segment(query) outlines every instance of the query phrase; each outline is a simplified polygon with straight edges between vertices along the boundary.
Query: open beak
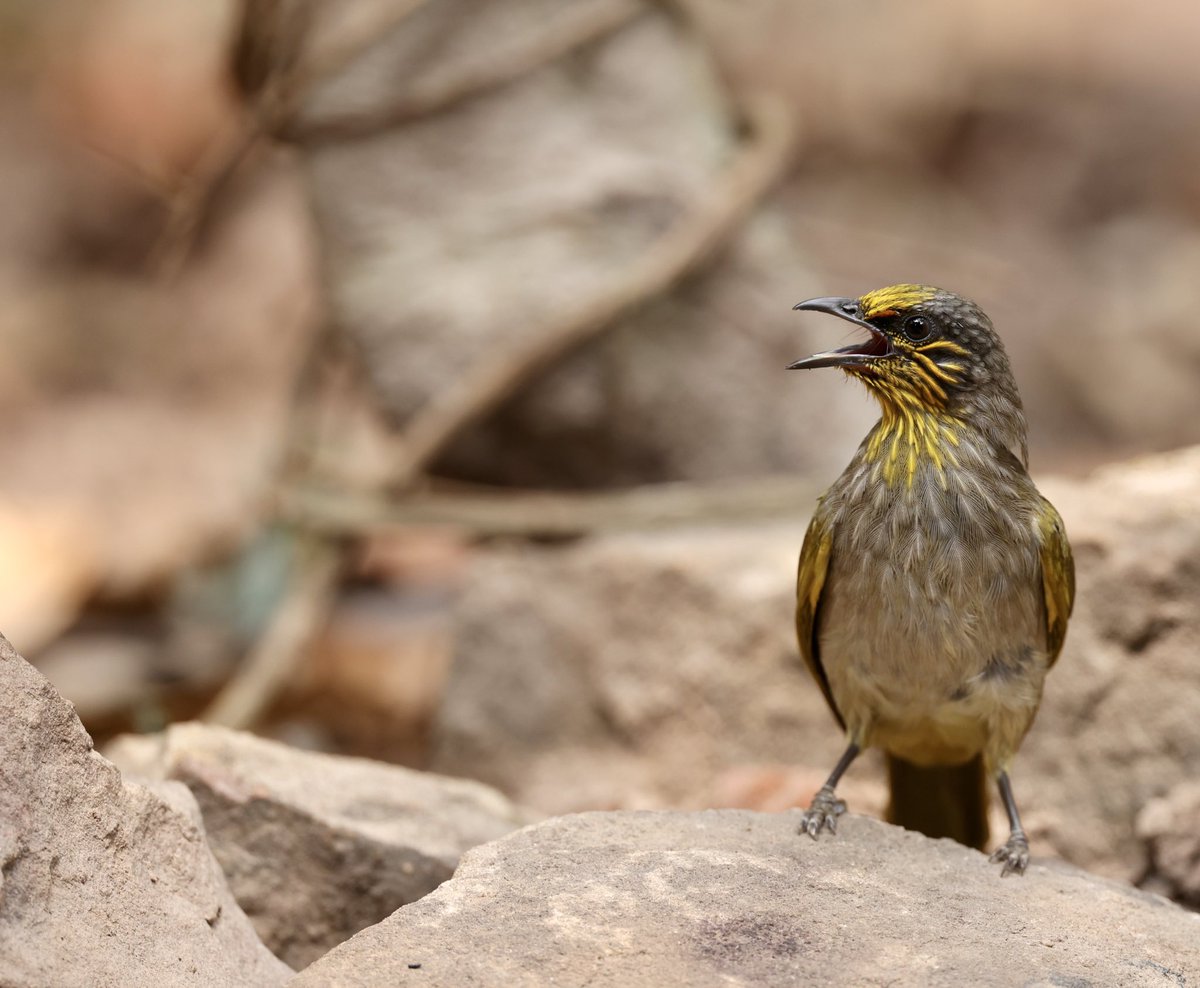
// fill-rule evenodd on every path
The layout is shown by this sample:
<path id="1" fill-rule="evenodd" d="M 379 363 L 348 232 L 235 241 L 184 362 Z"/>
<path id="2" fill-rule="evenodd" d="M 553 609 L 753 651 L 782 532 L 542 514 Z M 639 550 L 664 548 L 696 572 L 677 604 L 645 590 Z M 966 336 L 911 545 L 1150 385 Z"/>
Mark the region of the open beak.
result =
<path id="1" fill-rule="evenodd" d="M 800 302 L 793 306 L 794 310 L 823 312 L 833 315 L 867 329 L 871 334 L 868 340 L 834 350 L 818 353 L 790 364 L 787 369 L 808 369 L 826 367 L 846 367 L 861 366 L 880 359 L 891 356 L 895 353 L 890 341 L 884 332 L 862 318 L 859 304 L 856 299 L 837 297 L 819 297 Z"/>

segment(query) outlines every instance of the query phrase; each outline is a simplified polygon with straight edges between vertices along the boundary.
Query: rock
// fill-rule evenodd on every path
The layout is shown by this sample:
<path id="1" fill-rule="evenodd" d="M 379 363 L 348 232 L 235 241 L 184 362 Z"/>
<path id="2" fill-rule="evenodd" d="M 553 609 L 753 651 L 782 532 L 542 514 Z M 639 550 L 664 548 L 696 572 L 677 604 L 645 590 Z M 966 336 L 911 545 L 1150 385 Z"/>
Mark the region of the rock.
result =
<path id="1" fill-rule="evenodd" d="M 1081 867 L 1134 882 L 1146 871 L 1147 854 L 1135 831 L 1135 822 L 1144 805 L 1191 776 L 1200 756 L 1200 719 L 1196 715 L 1196 697 L 1200 695 L 1200 613 L 1194 608 L 1200 589 L 1200 446 L 1103 469 L 1081 483 L 1047 482 L 1041 486 L 1064 516 L 1076 557 L 1078 596 L 1064 652 L 1048 679 L 1044 704 L 1016 763 L 1029 827 L 1056 853 Z"/>
<path id="2" fill-rule="evenodd" d="M 461 602 L 458 650 L 435 732 L 435 769 L 483 778 L 523 803 L 551 813 L 598 808 L 705 807 L 759 786 L 729 781 L 758 766 L 798 765 L 805 779 L 821 780 L 841 752 L 841 735 L 796 654 L 792 625 L 795 565 L 810 504 L 797 504 L 795 523 L 603 536 L 564 546 L 488 549 L 477 563 Z M 1044 705 L 1014 766 L 1013 781 L 1036 855 L 1056 854 L 1080 866 L 1133 882 L 1143 873 L 1147 855 L 1133 828 L 1143 804 L 1179 783 L 1199 761 L 1200 615 L 1194 605 L 1200 594 L 1200 447 L 1107 469 L 1082 482 L 1050 479 L 1042 487 L 1064 516 L 1077 557 L 1078 598 L 1064 653 L 1048 679 Z M 847 783 L 868 782 L 873 788 L 851 808 L 874 811 L 881 805 L 878 763 L 866 758 L 852 769 Z M 781 783 L 801 803 L 811 794 Z"/>
<path id="3" fill-rule="evenodd" d="M 263 946 L 231 894 L 206 842 L 191 796 L 177 784 L 165 799 L 149 788 L 124 780 L 114 766 L 92 750 L 92 742 L 67 702 L 0 637 L 0 766 L 0 982 L 7 986 L 84 985 L 226 986 L 236 984 L 261 986 L 282 984 L 292 973 Z"/>
<path id="4" fill-rule="evenodd" d="M 0 494 L 0 619 L 7 635 L 23 649 L 30 652 L 43 647 L 69 627 L 96 584 L 97 572 L 95 542 L 87 522 L 76 512 L 25 504 L 10 504 Z"/>
<path id="5" fill-rule="evenodd" d="M 788 205 L 775 195 L 726 242 L 718 261 L 566 358 L 452 446 L 438 468 L 476 481 L 521 486 L 597 488 L 684 479 L 708 481 L 778 473 L 836 474 L 877 414 L 839 375 L 800 377 L 782 370 L 800 356 L 830 347 L 845 334 L 790 311 L 795 300 L 834 290 L 812 275 L 813 259 L 783 221 Z"/>
<path id="6" fill-rule="evenodd" d="M 1140 884 L 1194 908 L 1200 908 L 1200 783 L 1189 781 L 1175 786 L 1167 795 L 1149 802 L 1139 816 L 1136 823 L 1138 837 L 1148 843 L 1150 860 L 1148 872 Z"/>
<path id="7" fill-rule="evenodd" d="M 358 759 L 305 752 L 239 732 L 197 724 L 176 724 L 157 737 L 120 737 L 109 747 L 109 754 L 125 771 L 184 782 L 198 801 L 210 843 L 236 897 L 266 944 L 293 967 L 301 968 L 353 934 L 423 896 L 450 877 L 465 850 L 510 832 L 527 820 L 506 798 L 485 786 Z"/>
<path id="8" fill-rule="evenodd" d="M 834 721 L 794 658 L 791 592 L 802 526 L 776 525 L 605 536 L 564 547 L 491 550 L 476 565 L 460 603 L 458 648 L 435 730 L 433 764 L 438 770 L 473 775 L 550 814 L 584 809 L 707 805 L 711 780 L 724 769 L 746 762 L 835 761 L 841 741 Z"/>
<path id="9" fill-rule="evenodd" d="M 845 817 L 837 836 L 814 841 L 796 834 L 796 814 L 762 815 L 739 810 L 697 813 L 594 813 L 550 820 L 468 853 L 453 881 L 337 948 L 297 977 L 295 986 L 361 986 L 415 982 L 431 986 L 490 985 L 688 986 L 853 984 L 860 985 L 1178 985 L 1200 973 L 1200 918 L 1158 897 L 1068 868 L 1033 865 L 1023 879 L 1006 879 L 977 852 L 860 817 Z"/>
<path id="10" fill-rule="evenodd" d="M 709 201 L 738 149 L 738 118 L 704 46 L 685 20 L 627 0 L 444 0 L 426 6 L 312 95 L 301 125 L 321 137 L 308 142 L 307 160 L 324 231 L 336 321 L 359 343 L 376 393 L 395 419 L 404 420 L 471 373 L 624 285 L 675 222 Z M 807 388 L 763 388 L 760 383 L 814 347 L 790 305 L 819 289 L 803 237 L 792 232 L 778 201 L 765 205 L 721 246 L 720 258 L 548 369 L 446 451 L 435 469 L 462 479 L 528 486 L 609 486 L 666 479 L 713 478 L 831 466 L 842 458 L 828 447 L 831 432 L 851 437 L 868 414 L 834 375 L 806 383 Z M 510 64 L 525 70 L 429 114 L 396 114 L 406 102 L 480 78 L 479 67 Z M 589 25 L 596 32 L 588 45 L 562 44 Z"/>
<path id="11" fill-rule="evenodd" d="M 327 128 L 368 115 L 426 83 L 405 73 L 447 72 L 444 59 L 426 57 L 429 50 L 468 52 L 453 81 L 470 80 L 470 59 L 491 60 L 542 37 L 570 35 L 588 22 L 610 20 L 615 29 L 600 33 L 589 46 L 555 57 L 533 58 L 534 69 L 436 113 L 398 125 L 388 120 L 353 139 L 319 141 L 307 153 L 318 213 L 329 241 L 332 300 L 338 320 L 364 347 L 364 363 L 386 405 L 398 418 L 409 414 L 474 363 L 605 288 L 613 269 L 646 248 L 716 175 L 734 139 L 713 70 L 669 17 L 617 0 L 588 0 L 568 6 L 548 0 L 453 0 L 428 6 L 315 93 L 306 111 L 307 126 Z M 508 36 L 514 21 L 528 20 L 526 38 Z"/>
<path id="12" fill-rule="evenodd" d="M 7 467 L 0 479 L 0 511 L 53 545 L 68 538 L 78 545 L 78 560 L 55 567 L 42 562 L 33 573 L 47 596 L 38 609 L 54 606 L 54 621 L 41 620 L 28 633 L 20 596 L 0 596 L 4 626 L 25 636 L 16 643 L 31 654 L 74 618 L 81 601 L 98 594 L 135 597 L 149 586 L 158 592 L 166 578 L 247 540 L 262 522 L 264 498 L 286 439 L 296 378 L 316 322 L 314 242 L 304 214 L 303 188 L 295 172 L 283 164 L 255 178 L 227 220 L 214 225 L 212 245 L 174 277 L 148 281 L 143 269 L 127 277 L 83 268 L 67 277 L 59 270 L 31 280 L 29 290 L 53 302 L 16 342 L 0 334 L 16 373 L 29 382 L 30 395 L 13 403 L 0 428 L 0 452 Z M 0 558 L 4 582 L 19 583 L 23 573 L 7 554 Z M 103 224 L 107 235 L 130 224 L 116 211 Z M 178 399 L 183 390 L 192 395 L 185 408 Z"/>

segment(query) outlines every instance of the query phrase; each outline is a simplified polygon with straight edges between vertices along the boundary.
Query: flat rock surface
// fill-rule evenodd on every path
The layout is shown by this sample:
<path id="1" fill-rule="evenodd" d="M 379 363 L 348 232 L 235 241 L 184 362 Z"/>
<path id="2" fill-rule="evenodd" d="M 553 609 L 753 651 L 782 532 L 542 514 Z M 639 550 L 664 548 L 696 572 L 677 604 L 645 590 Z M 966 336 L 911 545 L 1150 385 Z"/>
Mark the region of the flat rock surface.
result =
<path id="1" fill-rule="evenodd" d="M 358 931 L 428 893 L 451 876 L 465 850 L 508 833 L 529 820 L 501 794 L 484 785 L 359 759 L 303 751 L 240 732 L 195 723 L 174 725 L 161 735 L 121 738 L 109 746 L 108 754 L 127 772 L 185 783 L 199 803 L 208 839 L 234 893 L 264 942 L 292 967 L 301 968 Z"/>
<path id="2" fill-rule="evenodd" d="M 1023 879 L 1005 879 L 977 852 L 864 818 L 845 818 L 836 838 L 799 838 L 796 814 L 764 815 L 735 809 L 700 813 L 594 813 L 556 818 L 470 852 L 452 882 L 343 945 L 296 978 L 295 987 L 415 983 L 443 986 L 470 984 L 628 986 L 760 984 L 1052 984 L 1079 987 L 1119 984 L 1182 984 L 1200 974 L 1200 918 L 1150 894 L 1065 868 L 1033 865 Z"/>
<path id="3" fill-rule="evenodd" d="M 837 836 L 814 842 L 795 833 L 798 815 L 726 810 L 695 813 L 594 813 L 551 819 L 469 853 L 455 877 L 431 895 L 356 936 L 297 977 L 294 986 L 360 986 L 386 984 L 543 986 L 784 985 L 1134 985 L 1182 985 L 1200 976 L 1200 919 L 1163 899 L 1062 866 L 1032 865 L 1024 878 L 1002 879 L 981 853 L 860 817 L 845 818 Z"/>
<path id="4" fill-rule="evenodd" d="M 69 703 L 0 636 L 0 822 L 0 982 L 5 988 L 59 986 L 214 986 L 282 984 L 292 972 L 264 947 L 229 891 L 220 868 L 207 846 L 194 801 L 181 785 L 149 788 L 123 779 L 115 767 L 97 753 Z"/>

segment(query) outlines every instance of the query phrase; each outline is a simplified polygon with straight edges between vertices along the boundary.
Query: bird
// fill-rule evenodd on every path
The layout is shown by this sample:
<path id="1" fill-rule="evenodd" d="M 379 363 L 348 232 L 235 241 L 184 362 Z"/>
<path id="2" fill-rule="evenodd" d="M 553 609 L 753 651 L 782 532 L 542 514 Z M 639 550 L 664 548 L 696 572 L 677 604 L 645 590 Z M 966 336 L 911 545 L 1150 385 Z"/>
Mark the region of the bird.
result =
<path id="1" fill-rule="evenodd" d="M 994 781 L 1008 818 L 1010 836 L 989 858 L 1002 865 L 1001 876 L 1025 873 L 1031 852 L 1011 786 L 1012 762 L 1040 706 L 1045 676 L 1060 655 L 1075 594 L 1074 562 L 1062 518 L 1029 477 L 1026 419 L 1003 343 L 980 306 L 952 292 L 925 285 L 897 284 L 856 297 L 819 297 L 800 302 L 793 309 L 832 315 L 867 331 L 866 340 L 796 360 L 787 369 L 837 368 L 866 385 L 882 412 L 841 475 L 819 499 L 804 539 L 798 565 L 796 623 L 800 653 L 846 737 L 845 751 L 801 818 L 800 834 L 834 833 L 847 804 L 836 796 L 836 785 L 861 751 L 878 747 L 886 754 L 890 791 L 887 819 L 901 826 L 984 850 L 988 840 L 987 780 Z"/>

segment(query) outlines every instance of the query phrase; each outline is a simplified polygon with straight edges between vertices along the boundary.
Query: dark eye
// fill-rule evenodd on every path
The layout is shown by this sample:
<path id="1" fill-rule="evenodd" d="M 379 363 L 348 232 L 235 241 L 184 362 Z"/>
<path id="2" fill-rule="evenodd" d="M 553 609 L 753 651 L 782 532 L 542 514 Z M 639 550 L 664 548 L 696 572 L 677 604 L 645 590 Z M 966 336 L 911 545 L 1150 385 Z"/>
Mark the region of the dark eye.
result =
<path id="1" fill-rule="evenodd" d="M 913 315 L 908 317 L 903 321 L 902 330 L 905 336 L 912 342 L 922 342 L 928 339 L 933 333 L 933 324 L 928 318 L 918 315 Z"/>

